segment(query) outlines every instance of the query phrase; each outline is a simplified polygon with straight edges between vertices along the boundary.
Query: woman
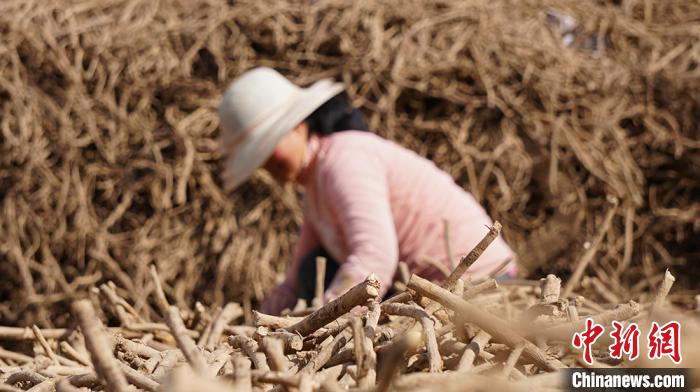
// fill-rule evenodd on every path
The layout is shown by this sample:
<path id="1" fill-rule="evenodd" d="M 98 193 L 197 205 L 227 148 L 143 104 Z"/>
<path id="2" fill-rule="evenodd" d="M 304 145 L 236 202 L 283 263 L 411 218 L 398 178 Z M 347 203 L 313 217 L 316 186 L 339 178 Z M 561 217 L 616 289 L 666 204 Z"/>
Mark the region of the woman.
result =
<path id="1" fill-rule="evenodd" d="M 449 227 L 450 241 L 457 257 L 466 253 L 484 236 L 492 222 L 474 198 L 454 183 L 451 177 L 417 154 L 369 132 L 360 112 L 350 106 L 341 85 L 325 78 L 304 89 L 296 86 L 272 69 L 262 67 L 248 71 L 235 80 L 225 93 L 219 108 L 222 130 L 222 149 L 227 158 L 223 179 L 229 189 L 234 188 L 262 166 L 280 183 L 292 181 L 304 186 L 304 221 L 294 255 L 285 280 L 264 301 L 262 311 L 274 314 L 294 305 L 298 297 L 310 301 L 314 292 L 316 255 L 327 257 L 325 301 L 337 297 L 372 273 L 376 274 L 382 284 L 380 295 L 387 294 L 400 260 L 405 261 L 412 272 L 433 280 L 444 278 L 434 264 L 441 263 L 451 270 L 454 260 L 448 260 L 444 236 L 445 226 Z M 473 278 L 482 278 L 513 257 L 513 253 L 500 236 L 468 271 Z M 512 261 L 507 267 L 511 275 L 518 269 Z"/>

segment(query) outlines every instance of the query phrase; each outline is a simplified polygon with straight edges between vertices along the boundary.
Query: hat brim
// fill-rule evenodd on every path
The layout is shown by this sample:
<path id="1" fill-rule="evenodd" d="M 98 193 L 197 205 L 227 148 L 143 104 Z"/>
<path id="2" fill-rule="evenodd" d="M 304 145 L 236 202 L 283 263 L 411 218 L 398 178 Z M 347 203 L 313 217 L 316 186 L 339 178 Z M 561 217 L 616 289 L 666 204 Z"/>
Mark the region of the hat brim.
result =
<path id="1" fill-rule="evenodd" d="M 286 110 L 280 112 L 259 124 L 256 128 L 231 151 L 226 152 L 228 156 L 225 162 L 225 167 L 222 177 L 225 189 L 229 191 L 234 189 L 249 177 L 266 162 L 279 142 L 290 130 L 301 122 L 318 108 L 330 99 L 344 90 L 343 84 L 334 82 L 330 79 L 322 79 L 307 88 L 303 89 L 293 104 Z"/>

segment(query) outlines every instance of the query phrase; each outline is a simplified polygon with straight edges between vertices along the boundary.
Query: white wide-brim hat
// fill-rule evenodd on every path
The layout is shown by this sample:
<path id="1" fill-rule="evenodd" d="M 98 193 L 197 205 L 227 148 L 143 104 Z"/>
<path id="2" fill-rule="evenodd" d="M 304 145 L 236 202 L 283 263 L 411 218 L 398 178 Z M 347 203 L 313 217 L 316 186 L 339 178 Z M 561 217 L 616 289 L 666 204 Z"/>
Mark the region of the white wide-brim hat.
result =
<path id="1" fill-rule="evenodd" d="M 273 69 L 265 67 L 259 67 L 246 72 L 233 81 L 225 92 L 218 109 L 222 131 L 220 142 L 221 152 L 226 156 L 225 167 L 222 176 L 226 190 L 232 190 L 253 174 L 256 169 L 263 165 L 283 137 L 319 107 L 331 98 L 344 90 L 343 84 L 335 82 L 331 79 L 321 79 L 305 89 L 297 86 Z"/>

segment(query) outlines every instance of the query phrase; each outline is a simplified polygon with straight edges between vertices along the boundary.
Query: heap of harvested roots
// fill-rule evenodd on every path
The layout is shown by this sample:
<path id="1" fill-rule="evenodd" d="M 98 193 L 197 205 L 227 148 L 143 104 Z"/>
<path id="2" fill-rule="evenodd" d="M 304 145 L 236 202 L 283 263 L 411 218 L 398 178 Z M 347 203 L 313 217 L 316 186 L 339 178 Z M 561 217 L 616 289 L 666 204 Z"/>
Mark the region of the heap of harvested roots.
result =
<path id="1" fill-rule="evenodd" d="M 571 366 L 620 367 L 652 365 L 643 359 L 634 362 L 610 357 L 607 338 L 594 345 L 594 364 L 584 363 L 581 352 L 569 346 L 573 334 L 584 331 L 585 317 L 610 328 L 611 321 L 636 321 L 645 328 L 662 313 L 675 278 L 667 272 L 653 299 L 642 297 L 643 305 L 634 301 L 617 305 L 580 297 L 568 298 L 561 296 L 561 280 L 552 274 L 539 281 L 511 281 L 500 287 L 494 279 L 465 283 L 460 276 L 496 236 L 488 236 L 459 263 L 440 286 L 414 275 L 394 283 L 400 294 L 381 302 L 378 297 L 379 283 L 373 275 L 328 304 L 307 308 L 303 301 L 284 318 L 247 311 L 232 301 L 214 312 L 199 305 L 194 312 L 184 312 L 167 302 L 156 268 L 149 270 L 156 288 L 154 300 L 165 322 L 153 322 L 138 315 L 131 304 L 117 294 L 113 283 L 105 284 L 94 290 L 92 298 L 73 302 L 72 312 L 77 322 L 71 329 L 31 329 L 0 327 L 0 339 L 33 342 L 35 357 L 0 348 L 0 389 L 15 391 L 23 390 L 69 392 L 80 388 L 129 391 L 129 383 L 141 390 L 189 391 L 204 388 L 211 391 L 240 391 L 294 389 L 299 391 L 386 390 L 560 390 L 566 378 L 555 372 Z M 700 358 L 696 346 L 698 327 L 697 318 L 683 318 L 683 367 L 693 367 Z M 96 309 L 103 311 L 106 318 L 118 320 L 119 327 L 104 328 Z M 236 325 L 236 319 L 252 318 L 255 326 Z M 498 233 L 498 224 L 489 233 Z M 320 288 L 316 298 L 324 298 Z"/>
<path id="2" fill-rule="evenodd" d="M 681 0 L 626 0 L 613 2 L 523 1 L 324 1 L 312 2 L 191 0 L 154 1 L 144 0 L 27 2 L 7 0 L 0 3 L 0 239 L 0 322 L 14 325 L 66 326 L 70 301 L 93 286 L 112 280 L 137 313 L 148 320 L 160 314 L 147 298 L 155 291 L 147 266 L 157 264 L 167 296 L 184 311 L 198 300 L 217 307 L 235 299 L 250 308 L 271 286 L 288 261 L 301 217 L 295 192 L 260 174 L 232 195 L 223 192 L 219 182 L 218 123 L 215 108 L 225 86 L 244 70 L 261 65 L 273 66 L 298 83 L 306 84 L 325 76 L 345 81 L 350 97 L 366 113 L 373 131 L 429 157 L 476 197 L 504 227 L 504 235 L 518 252 L 525 269 L 567 276 L 577 264 L 590 275 L 610 290 L 610 297 L 625 300 L 655 289 L 664 270 L 671 267 L 682 290 L 698 274 L 685 266 L 698 255 L 699 220 L 700 164 L 697 119 L 700 115 L 700 48 L 695 40 L 700 23 L 700 4 Z M 691 295 L 672 299 L 690 304 Z"/>

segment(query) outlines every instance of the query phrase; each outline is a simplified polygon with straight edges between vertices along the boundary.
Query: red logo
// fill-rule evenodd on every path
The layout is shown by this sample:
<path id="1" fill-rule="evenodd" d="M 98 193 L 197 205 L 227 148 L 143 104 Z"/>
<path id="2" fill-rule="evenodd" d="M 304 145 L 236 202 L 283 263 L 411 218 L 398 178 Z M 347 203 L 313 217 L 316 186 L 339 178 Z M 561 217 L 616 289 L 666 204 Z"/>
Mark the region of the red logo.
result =
<path id="1" fill-rule="evenodd" d="M 603 326 L 594 322 L 590 317 L 586 321 L 586 330 L 583 332 L 574 334 L 572 341 L 573 346 L 580 349 L 583 348 L 584 352 L 584 361 L 591 366 L 593 362 L 591 351 L 591 347 L 599 337 L 603 334 L 604 330 Z"/>
<path id="2" fill-rule="evenodd" d="M 648 335 L 649 359 L 659 359 L 666 355 L 672 359 L 674 363 L 678 364 L 681 362 L 680 345 L 680 323 L 676 321 L 671 321 L 660 327 L 657 322 L 652 322 L 652 326 Z"/>
<path id="3" fill-rule="evenodd" d="M 609 346 L 609 350 L 611 358 L 621 359 L 623 353 L 627 354 L 630 360 L 636 359 L 639 355 L 639 339 L 640 333 L 638 325 L 635 323 L 631 323 L 628 327 L 623 330 L 623 325 L 616 321 L 612 321 L 614 331 L 609 334 L 614 340 L 613 344 Z"/>
<path id="4" fill-rule="evenodd" d="M 677 364 L 681 362 L 680 342 L 681 328 L 679 321 L 671 321 L 661 326 L 656 322 L 651 322 L 651 328 L 647 336 L 648 346 L 648 358 L 652 360 L 667 356 Z M 608 348 L 611 358 L 621 359 L 623 354 L 628 354 L 630 361 L 639 357 L 639 351 L 640 327 L 635 323 L 630 323 L 626 328 L 619 321 L 612 321 L 613 330 L 610 334 L 614 341 Z M 573 348 L 583 349 L 583 359 L 586 364 L 593 365 L 593 360 L 591 347 L 605 331 L 603 325 L 597 323 L 589 317 L 585 323 L 585 330 L 574 334 L 572 341 Z"/>

